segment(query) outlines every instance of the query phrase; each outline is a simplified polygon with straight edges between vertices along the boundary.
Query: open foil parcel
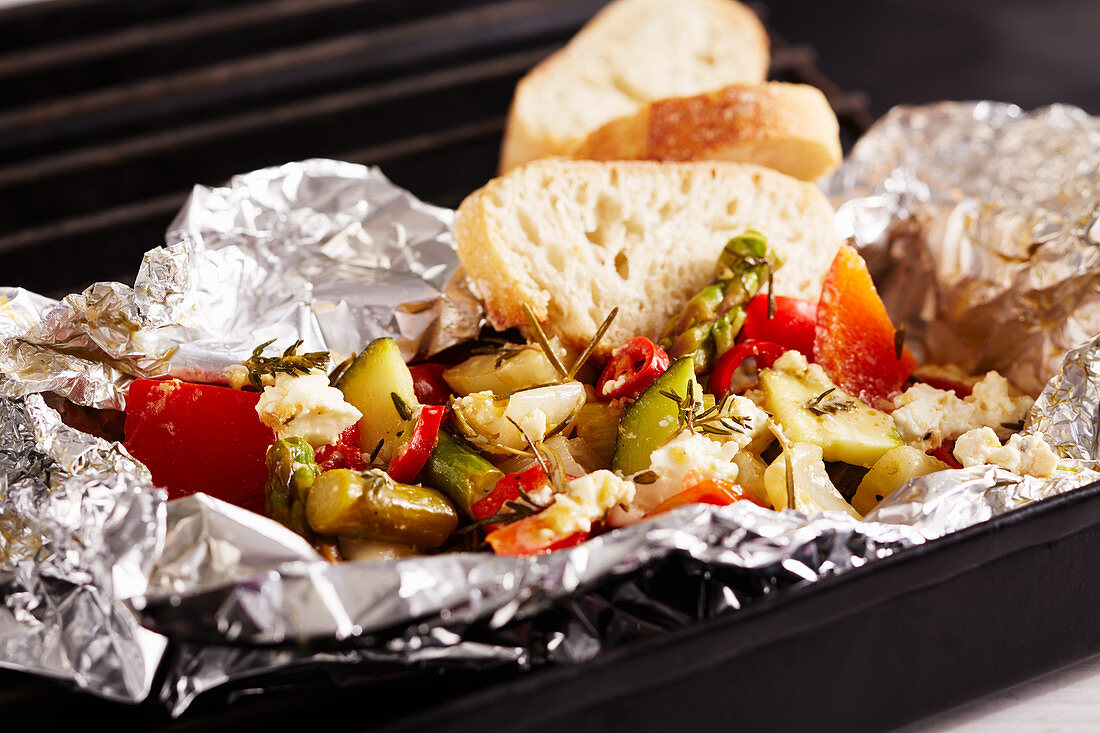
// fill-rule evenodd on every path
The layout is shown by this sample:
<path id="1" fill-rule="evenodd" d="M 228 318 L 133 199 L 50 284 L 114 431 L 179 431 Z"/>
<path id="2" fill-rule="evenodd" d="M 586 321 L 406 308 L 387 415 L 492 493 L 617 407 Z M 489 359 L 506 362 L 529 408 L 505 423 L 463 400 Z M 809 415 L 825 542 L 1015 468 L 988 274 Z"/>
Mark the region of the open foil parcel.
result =
<path id="1" fill-rule="evenodd" d="M 867 134 L 825 188 L 838 207 L 838 226 L 866 255 L 887 305 L 928 362 L 956 362 L 972 372 L 998 368 L 1036 398 L 1023 432 L 1041 432 L 1061 457 L 1053 478 L 1039 479 L 984 465 L 912 479 L 859 522 L 846 515 L 773 512 L 742 501 L 727 507 L 689 506 L 547 555 L 521 558 L 463 551 L 388 561 L 329 564 L 301 537 L 270 519 L 201 494 L 170 502 L 123 447 L 69 427 L 54 408 L 68 403 L 120 410 L 133 378 L 170 376 L 219 383 L 261 342 L 303 340 L 305 349 L 350 354 L 381 334 L 397 338 L 406 359 L 430 355 L 479 333 L 481 306 L 462 278 L 451 234 L 452 212 L 423 204 L 370 168 L 315 159 L 236 177 L 225 189 L 197 188 L 167 233 L 167 245 L 148 252 L 134 286 L 101 282 L 58 302 L 12 287 L 0 293 L 0 665 L 65 680 L 91 693 L 131 703 L 153 697 L 179 714 L 200 694 L 243 679 L 255 689 L 286 669 L 342 669 L 360 678 L 432 666 L 486 667 L 578 663 L 623 640 L 734 611 L 768 594 L 836 574 L 1100 478 L 1100 222 L 1100 123 L 1075 108 L 1052 107 L 1029 114 L 1009 105 L 982 102 L 896 109 Z M 659 595 L 642 580 L 647 570 L 674 562 L 699 592 L 684 600 Z"/>

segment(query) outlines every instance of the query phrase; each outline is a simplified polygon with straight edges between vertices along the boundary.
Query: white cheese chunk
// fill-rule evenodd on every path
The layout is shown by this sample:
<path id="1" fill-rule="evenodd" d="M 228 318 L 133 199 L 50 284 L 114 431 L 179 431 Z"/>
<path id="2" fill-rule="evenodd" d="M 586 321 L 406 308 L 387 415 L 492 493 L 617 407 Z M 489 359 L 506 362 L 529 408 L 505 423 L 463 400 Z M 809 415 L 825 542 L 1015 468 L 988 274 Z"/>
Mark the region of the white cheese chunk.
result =
<path id="1" fill-rule="evenodd" d="M 336 442 L 341 432 L 357 422 L 362 416 L 359 410 L 345 401 L 341 392 L 329 384 L 328 376 L 324 372 L 317 371 L 304 375 L 277 374 L 272 385 L 265 388 L 256 407 L 261 422 L 273 429 L 279 438 L 302 437 L 315 447 Z"/>
<path id="2" fill-rule="evenodd" d="M 981 427 L 992 427 L 999 436 L 1006 437 L 1013 431 L 1003 426 L 1021 422 L 1034 401 L 1028 396 L 1014 397 L 1009 393 L 1009 381 L 993 370 L 974 385 L 972 394 L 963 399 L 958 398 L 953 391 L 940 390 L 923 383 L 916 384 L 895 399 L 892 417 L 903 439 L 911 446 L 923 451 L 938 448 L 944 440 L 956 438 L 966 432 Z"/>
<path id="3" fill-rule="evenodd" d="M 590 532 L 593 522 L 603 518 L 611 508 L 631 502 L 635 495 L 634 483 L 619 477 L 607 470 L 599 470 L 574 479 L 566 484 L 564 492 L 554 495 L 554 503 L 538 514 L 545 541 L 564 538 L 577 532 Z"/>
<path id="4" fill-rule="evenodd" d="M 1053 474 L 1058 464 L 1058 456 L 1040 434 L 1012 435 L 1006 444 L 1002 445 L 996 433 L 990 427 L 983 427 L 966 432 L 957 439 L 954 454 L 955 458 L 965 467 L 981 465 L 995 465 L 1021 475 L 1029 475 L 1039 477 L 1046 477 Z"/>
<path id="5" fill-rule="evenodd" d="M 625 526 L 639 521 L 649 512 L 666 500 L 683 491 L 685 479 L 690 472 L 696 472 L 700 478 L 709 478 L 735 482 L 738 475 L 738 466 L 731 462 L 734 456 L 748 441 L 734 440 L 723 443 L 685 429 L 666 444 L 651 454 L 650 467 L 645 473 L 657 477 L 651 483 L 637 483 L 634 499 L 626 506 L 613 508 L 609 516 L 609 523 L 613 526 Z"/>

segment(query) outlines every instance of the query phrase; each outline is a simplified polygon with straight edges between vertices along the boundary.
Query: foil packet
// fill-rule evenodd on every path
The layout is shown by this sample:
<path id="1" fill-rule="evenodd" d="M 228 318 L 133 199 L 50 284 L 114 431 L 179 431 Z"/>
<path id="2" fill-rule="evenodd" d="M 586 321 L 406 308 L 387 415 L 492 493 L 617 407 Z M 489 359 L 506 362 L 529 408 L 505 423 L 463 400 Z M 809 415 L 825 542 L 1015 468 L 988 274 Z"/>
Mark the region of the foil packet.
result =
<path id="1" fill-rule="evenodd" d="M 832 576 L 1041 499 L 1099 480 L 1100 342 L 1087 299 L 1057 297 L 1100 276 L 1092 245 L 1097 204 L 1094 157 L 1097 120 L 1064 106 L 1026 114 L 1008 105 L 978 103 L 895 109 L 865 137 L 826 188 L 838 205 L 838 225 L 869 256 L 884 296 L 930 359 L 951 359 L 977 371 L 1011 356 L 1016 381 L 1039 396 L 1024 428 L 1047 435 L 1063 459 L 1053 480 L 1020 477 L 988 465 L 915 479 L 878 506 L 862 523 L 845 516 L 773 512 L 748 505 L 687 507 L 548 556 L 521 559 L 469 553 L 330 565 L 299 537 L 272 521 L 202 494 L 166 503 L 143 468 L 120 448 L 65 426 L 37 393 L 51 392 L 88 406 L 120 408 L 132 377 L 170 375 L 215 382 L 264 339 L 304 340 L 306 348 L 351 352 L 376 335 L 398 335 L 407 356 L 430 353 L 475 334 L 482 316 L 458 269 L 450 234 L 451 212 L 420 203 L 371 169 L 330 161 L 305 161 L 238 177 L 225 189 L 198 189 L 169 230 L 166 246 L 148 252 L 134 288 L 103 282 L 58 303 L 12 288 L 0 289 L 0 578 L 6 601 L 0 620 L 0 665 L 57 677 L 97 695 L 134 702 L 152 697 L 179 715 L 199 696 L 237 683 L 256 689 L 288 670 L 323 669 L 327 677 L 370 678 L 450 665 L 473 669 L 579 663 L 623 641 L 736 610 L 783 589 Z M 669 596 L 648 580 L 663 567 L 691 581 Z M 1041 145 L 1044 187 L 1021 179 Z M 977 334 L 1010 332 L 1016 322 L 1028 337 L 1006 344 Z M 959 323 L 960 304 L 995 302 L 1003 308 L 975 308 L 972 319 Z M 1041 226 L 1025 228 L 1022 211 L 1042 205 Z"/>

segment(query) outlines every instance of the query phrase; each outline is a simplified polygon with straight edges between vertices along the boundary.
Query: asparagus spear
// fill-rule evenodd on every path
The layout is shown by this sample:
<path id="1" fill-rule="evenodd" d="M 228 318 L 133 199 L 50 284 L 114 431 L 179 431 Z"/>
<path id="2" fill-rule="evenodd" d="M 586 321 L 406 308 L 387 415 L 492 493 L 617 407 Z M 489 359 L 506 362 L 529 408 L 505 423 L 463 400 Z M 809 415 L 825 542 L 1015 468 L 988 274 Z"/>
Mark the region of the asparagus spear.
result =
<path id="1" fill-rule="evenodd" d="M 306 498 L 320 470 L 316 463 L 312 446 L 304 438 L 293 437 L 276 441 L 268 450 L 266 457 L 269 477 L 265 487 L 265 510 L 268 516 L 278 521 L 312 542 L 316 539 L 306 519 Z"/>
<path id="2" fill-rule="evenodd" d="M 766 238 L 758 232 L 751 231 L 729 240 L 719 257 L 715 281 L 691 298 L 679 314 L 674 317 L 666 327 L 661 343 L 672 359 L 693 356 L 696 374 L 708 373 L 716 358 L 732 347 L 746 317 L 745 306 L 764 284 L 770 281 L 771 274 L 781 263 L 776 252 L 768 246 Z"/>
<path id="3" fill-rule="evenodd" d="M 504 474 L 485 458 L 443 430 L 438 434 L 437 443 L 420 474 L 422 480 L 445 494 L 465 517 L 473 519 L 472 504 L 489 494 Z"/>
<path id="4" fill-rule="evenodd" d="M 306 501 L 306 515 L 310 527 L 320 533 L 344 537 L 393 541 L 429 548 L 437 547 L 444 543 L 457 526 L 458 517 L 452 504 L 439 492 L 429 488 L 396 483 L 385 473 L 377 469 L 361 472 L 344 469 L 334 469 L 322 473 L 313 484 Z"/>

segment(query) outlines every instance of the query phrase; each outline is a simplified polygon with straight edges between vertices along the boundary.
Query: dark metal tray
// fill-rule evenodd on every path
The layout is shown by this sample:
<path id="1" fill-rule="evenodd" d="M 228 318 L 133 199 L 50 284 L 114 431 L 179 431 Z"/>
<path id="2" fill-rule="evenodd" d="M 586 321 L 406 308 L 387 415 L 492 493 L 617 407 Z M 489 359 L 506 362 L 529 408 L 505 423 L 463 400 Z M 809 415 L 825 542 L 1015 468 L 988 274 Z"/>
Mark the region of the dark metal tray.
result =
<path id="1" fill-rule="evenodd" d="M 10 674 L 22 694 L 0 693 L 0 709 L 10 721 L 41 716 L 43 703 L 51 703 L 60 723 L 77 723 L 91 715 L 108 717 L 117 731 L 229 731 L 244 723 L 288 729 L 317 723 L 320 715 L 347 730 L 432 731 L 453 733 L 663 730 L 683 728 L 706 730 L 884 730 L 909 723 L 1100 652 L 1100 578 L 1088 569 L 1100 549 L 1100 483 L 1013 512 L 839 576 L 787 590 L 731 614 L 605 650 L 585 664 L 532 671 L 425 671 L 361 683 L 336 675 L 321 686 L 319 677 L 286 675 L 264 694 L 250 692 L 247 683 L 201 701 L 178 721 L 171 721 L 152 703 L 133 708 L 93 699 Z"/>

